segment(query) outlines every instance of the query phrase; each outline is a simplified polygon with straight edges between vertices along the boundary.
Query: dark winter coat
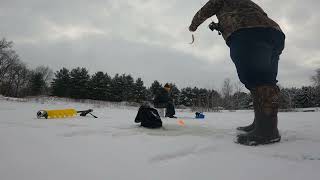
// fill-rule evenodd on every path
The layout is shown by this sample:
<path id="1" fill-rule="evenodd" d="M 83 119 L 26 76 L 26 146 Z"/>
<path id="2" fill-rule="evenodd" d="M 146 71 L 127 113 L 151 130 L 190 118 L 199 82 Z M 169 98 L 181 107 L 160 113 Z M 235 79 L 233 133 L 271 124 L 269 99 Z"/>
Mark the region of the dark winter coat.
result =
<path id="1" fill-rule="evenodd" d="M 277 23 L 268 17 L 266 13 L 256 4 L 250 0 L 209 0 L 195 15 L 190 26 L 190 30 L 196 30 L 198 26 L 211 16 L 216 15 L 219 21 L 219 25 L 221 29 L 224 39 L 227 40 L 230 35 L 234 32 L 240 29 L 246 28 L 261 27 L 270 27 L 275 29 L 281 32 L 281 29 Z"/>
<path id="2" fill-rule="evenodd" d="M 141 123 L 141 126 L 148 128 L 158 128 L 162 127 L 162 122 L 160 117 L 156 109 L 155 109 L 151 107 L 146 105 L 142 105 L 139 109 L 136 117 L 135 120 L 136 123 Z"/>
<path id="3" fill-rule="evenodd" d="M 169 92 L 167 91 L 163 88 L 161 88 L 161 90 L 156 94 L 154 99 L 153 102 L 155 107 L 158 108 L 166 108 L 168 103 L 172 103 L 173 101 L 171 97 L 170 96 Z"/>

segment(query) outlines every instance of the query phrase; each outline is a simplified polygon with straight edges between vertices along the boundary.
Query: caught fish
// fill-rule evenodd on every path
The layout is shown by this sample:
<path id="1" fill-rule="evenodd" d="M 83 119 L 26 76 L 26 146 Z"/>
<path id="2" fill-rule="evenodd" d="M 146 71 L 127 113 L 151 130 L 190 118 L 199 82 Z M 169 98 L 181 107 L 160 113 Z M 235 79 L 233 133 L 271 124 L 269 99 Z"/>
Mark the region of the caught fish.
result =
<path id="1" fill-rule="evenodd" d="M 193 44 L 195 40 L 194 38 L 194 34 L 192 34 L 192 42 L 189 44 Z"/>

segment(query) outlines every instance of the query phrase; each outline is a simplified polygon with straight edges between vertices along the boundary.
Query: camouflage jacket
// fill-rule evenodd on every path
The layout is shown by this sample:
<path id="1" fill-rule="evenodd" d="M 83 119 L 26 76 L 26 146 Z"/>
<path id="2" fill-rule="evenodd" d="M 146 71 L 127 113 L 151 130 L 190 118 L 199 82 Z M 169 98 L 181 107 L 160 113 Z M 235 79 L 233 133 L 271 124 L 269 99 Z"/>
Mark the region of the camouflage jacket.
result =
<path id="1" fill-rule="evenodd" d="M 190 29 L 196 30 L 198 26 L 204 22 L 207 19 L 216 14 L 222 33 L 225 40 L 234 32 L 238 30 L 243 28 L 262 27 L 271 27 L 281 31 L 281 29 L 278 24 L 268 17 L 266 13 L 256 4 L 250 0 L 209 0 L 195 15 L 190 26 Z"/>

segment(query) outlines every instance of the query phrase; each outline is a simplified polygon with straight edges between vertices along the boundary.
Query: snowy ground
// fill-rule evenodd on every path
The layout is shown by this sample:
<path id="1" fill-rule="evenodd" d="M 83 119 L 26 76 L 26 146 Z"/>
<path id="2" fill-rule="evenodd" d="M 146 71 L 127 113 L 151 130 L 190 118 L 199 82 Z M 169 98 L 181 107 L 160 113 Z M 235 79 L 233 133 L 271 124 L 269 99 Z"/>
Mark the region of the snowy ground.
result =
<path id="1" fill-rule="evenodd" d="M 151 130 L 141 128 L 133 123 L 137 112 L 137 108 L 111 107 L 106 107 L 89 104 L 71 103 L 54 101 L 45 103 L 29 102 L 15 102 L 2 100 L 0 102 L 0 180 L 7 180 L 136 180 L 202 180 L 243 179 L 247 180 L 270 179 L 310 180 L 320 179 L 320 112 L 296 112 L 279 114 L 279 127 L 282 137 L 281 143 L 271 145 L 252 147 L 244 146 L 232 143 L 236 135 L 235 126 L 250 124 L 252 120 L 252 112 L 247 111 L 215 113 L 206 113 L 206 120 L 197 120 L 188 118 L 194 115 L 190 112 L 178 112 L 177 114 L 185 122 L 185 126 L 180 126 L 177 119 L 163 119 L 165 129 Z M 67 119 L 38 119 L 34 116 L 39 109 L 55 109 L 68 108 L 84 109 L 93 108 L 95 113 L 99 118 L 95 119 L 91 117 L 79 117 Z"/>

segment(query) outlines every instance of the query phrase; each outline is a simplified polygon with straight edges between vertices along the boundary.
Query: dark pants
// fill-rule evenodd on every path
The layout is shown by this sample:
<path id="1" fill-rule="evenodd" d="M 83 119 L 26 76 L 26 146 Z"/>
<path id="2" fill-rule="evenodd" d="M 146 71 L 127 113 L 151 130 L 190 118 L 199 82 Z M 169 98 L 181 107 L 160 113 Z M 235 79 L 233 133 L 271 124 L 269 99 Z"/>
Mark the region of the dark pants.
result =
<path id="1" fill-rule="evenodd" d="M 175 108 L 173 103 L 171 102 L 170 101 L 167 105 L 166 110 L 166 115 L 164 116 L 170 117 L 174 115 L 175 115 Z"/>
<path id="2" fill-rule="evenodd" d="M 155 108 L 166 108 L 166 112 L 165 116 L 167 117 L 171 117 L 171 116 L 175 115 L 175 108 L 173 102 L 170 102 L 170 101 L 166 103 L 160 103 L 154 104 Z"/>
<path id="3" fill-rule="evenodd" d="M 245 29 L 242 29 L 235 32 L 228 38 L 227 43 L 230 48 L 230 56 L 236 67 L 239 78 L 241 82 L 245 85 L 247 89 L 251 89 L 261 85 L 274 85 L 277 83 L 278 65 L 279 57 L 284 47 L 285 36 L 283 33 L 272 28 L 249 28 Z"/>

